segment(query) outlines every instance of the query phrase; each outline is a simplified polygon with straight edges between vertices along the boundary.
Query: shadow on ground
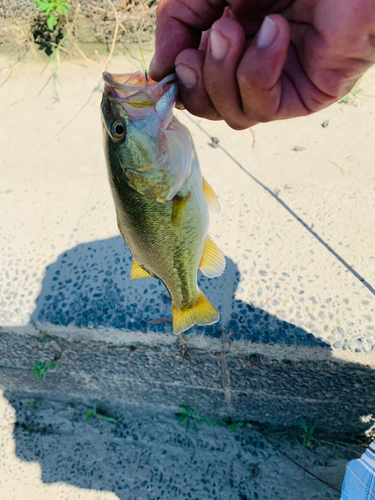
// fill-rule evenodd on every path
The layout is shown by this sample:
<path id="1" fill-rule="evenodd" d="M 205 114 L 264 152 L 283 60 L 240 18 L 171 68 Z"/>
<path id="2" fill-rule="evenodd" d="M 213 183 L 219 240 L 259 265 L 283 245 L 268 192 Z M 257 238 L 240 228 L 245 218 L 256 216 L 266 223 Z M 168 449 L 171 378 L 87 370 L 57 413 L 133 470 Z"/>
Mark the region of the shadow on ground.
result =
<path id="1" fill-rule="evenodd" d="M 172 332 L 172 324 L 161 320 L 171 318 L 171 305 L 168 292 L 160 281 L 151 278 L 131 281 L 130 276 L 132 257 L 120 236 L 103 240 L 94 241 L 78 245 L 60 256 L 56 262 L 47 267 L 41 293 L 37 300 L 37 306 L 32 316 L 32 320 L 56 325 L 84 327 L 108 327 L 138 331 Z M 264 343 L 274 343 L 328 347 L 329 345 L 304 330 L 282 320 L 253 305 L 236 299 L 235 294 L 240 281 L 240 274 L 232 259 L 226 258 L 226 269 L 223 275 L 212 280 L 205 277 L 199 272 L 199 286 L 220 311 L 221 322 L 208 327 L 191 329 L 189 334 L 203 334 L 220 339 L 224 331 L 233 340 L 241 339 Z"/>

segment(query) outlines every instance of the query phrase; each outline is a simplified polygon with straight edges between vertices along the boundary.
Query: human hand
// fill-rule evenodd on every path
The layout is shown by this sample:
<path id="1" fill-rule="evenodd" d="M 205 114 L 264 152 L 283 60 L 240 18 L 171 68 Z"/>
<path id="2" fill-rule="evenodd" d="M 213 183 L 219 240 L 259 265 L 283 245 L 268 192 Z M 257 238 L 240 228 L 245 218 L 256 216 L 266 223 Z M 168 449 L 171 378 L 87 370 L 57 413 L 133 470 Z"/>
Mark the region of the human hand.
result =
<path id="1" fill-rule="evenodd" d="M 180 97 L 183 104 L 192 114 L 213 120 L 224 119 L 233 129 L 245 129 L 258 123 L 307 115 L 320 110 L 347 94 L 364 71 L 375 63 L 375 0 L 230 0 L 228 9 L 224 0 L 161 0 L 158 9 L 155 56 L 150 66 L 150 76 L 158 81 L 176 68 L 179 81 Z"/>

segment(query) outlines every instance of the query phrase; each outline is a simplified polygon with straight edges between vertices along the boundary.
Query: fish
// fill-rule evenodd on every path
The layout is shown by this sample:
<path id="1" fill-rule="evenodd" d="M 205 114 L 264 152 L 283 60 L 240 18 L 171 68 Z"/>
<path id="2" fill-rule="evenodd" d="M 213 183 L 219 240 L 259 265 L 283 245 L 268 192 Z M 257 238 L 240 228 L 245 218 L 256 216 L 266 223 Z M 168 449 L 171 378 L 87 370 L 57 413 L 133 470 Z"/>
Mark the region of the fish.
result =
<path id="1" fill-rule="evenodd" d="M 119 231 L 133 257 L 130 279 L 150 277 L 162 280 L 171 297 L 174 334 L 179 334 L 196 325 L 201 326 L 215 324 L 220 318 L 216 308 L 197 286 L 197 269 L 210 278 L 220 276 L 225 270 L 225 257 L 208 234 L 209 222 L 209 209 L 217 213 L 221 211 L 218 198 L 202 175 L 192 137 L 188 129 L 174 116 L 173 111 L 178 95 L 176 74 L 170 74 L 159 82 L 152 81 L 145 73 L 139 72 L 120 74 L 102 73 L 105 84 L 101 106 L 104 135 L 104 147 L 108 170 L 109 181 L 114 201 Z"/>

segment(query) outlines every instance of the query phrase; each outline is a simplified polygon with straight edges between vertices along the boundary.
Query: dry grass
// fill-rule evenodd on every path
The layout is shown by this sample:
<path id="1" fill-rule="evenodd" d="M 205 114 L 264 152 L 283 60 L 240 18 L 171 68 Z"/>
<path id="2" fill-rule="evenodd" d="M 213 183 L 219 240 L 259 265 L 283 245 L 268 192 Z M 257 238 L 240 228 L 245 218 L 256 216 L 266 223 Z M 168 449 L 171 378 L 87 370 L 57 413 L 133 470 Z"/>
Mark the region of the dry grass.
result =
<path id="1" fill-rule="evenodd" d="M 117 43 L 122 44 L 140 42 L 149 40 L 154 31 L 156 15 L 156 3 L 149 0 L 132 0 L 128 1 L 114 1 L 113 4 L 117 12 L 119 24 L 119 29 Z M 116 16 L 110 2 L 90 2 L 87 9 L 83 10 L 85 17 L 91 21 L 93 33 L 97 42 L 106 43 L 112 39 L 116 23 Z"/>
<path id="2" fill-rule="evenodd" d="M 72 21 L 79 3 L 79 14 L 69 41 L 69 49 L 78 54 L 82 55 L 79 45 L 88 43 L 105 44 L 108 52 L 116 30 L 116 44 L 125 48 L 134 43 L 144 43 L 152 39 L 155 25 L 157 1 L 151 0 L 103 0 L 95 1 L 81 0 L 70 0 L 70 14 L 62 17 L 52 34 L 46 26 L 46 35 L 51 38 L 50 45 L 52 49 L 56 45 L 58 33 L 64 33 Z M 10 2 L 6 12 L 7 18 L 0 17 L 0 47 L 21 53 L 33 50 L 36 30 L 42 26 L 46 25 L 46 18 L 34 8 L 29 11 L 23 13 L 22 18 L 18 15 L 18 11 L 12 11 Z"/>

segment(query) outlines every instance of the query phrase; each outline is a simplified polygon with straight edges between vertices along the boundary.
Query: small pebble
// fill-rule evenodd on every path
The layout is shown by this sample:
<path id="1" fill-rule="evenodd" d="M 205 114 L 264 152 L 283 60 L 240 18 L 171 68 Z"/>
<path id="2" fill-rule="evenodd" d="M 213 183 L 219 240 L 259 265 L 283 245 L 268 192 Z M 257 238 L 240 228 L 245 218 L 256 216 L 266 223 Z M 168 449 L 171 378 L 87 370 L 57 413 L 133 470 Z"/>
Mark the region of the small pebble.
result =
<path id="1" fill-rule="evenodd" d="M 293 151 L 298 151 L 296 152 L 306 150 L 306 148 L 304 147 L 299 146 L 295 146 L 292 150 Z"/>
<path id="2" fill-rule="evenodd" d="M 213 148 L 217 148 L 218 146 L 218 144 L 213 142 L 207 144 Z"/>
<path id="3" fill-rule="evenodd" d="M 322 123 L 321 125 L 324 129 L 325 128 L 329 125 L 329 119 L 328 119 Z"/>
<path id="4" fill-rule="evenodd" d="M 357 341 L 356 343 L 353 339 L 349 341 L 349 347 L 351 350 L 355 350 L 358 346 Z"/>
<path id="5" fill-rule="evenodd" d="M 211 137 L 211 141 L 216 144 L 218 144 L 219 143 L 219 139 L 215 137 Z"/>
<path id="6" fill-rule="evenodd" d="M 338 349 L 341 349 L 343 344 L 342 345 L 342 341 L 338 341 L 334 343 L 333 346 Z"/>
<path id="7" fill-rule="evenodd" d="M 363 347 L 363 350 L 367 353 L 371 351 L 371 346 L 369 344 L 365 343 L 364 343 L 362 347 Z"/>

